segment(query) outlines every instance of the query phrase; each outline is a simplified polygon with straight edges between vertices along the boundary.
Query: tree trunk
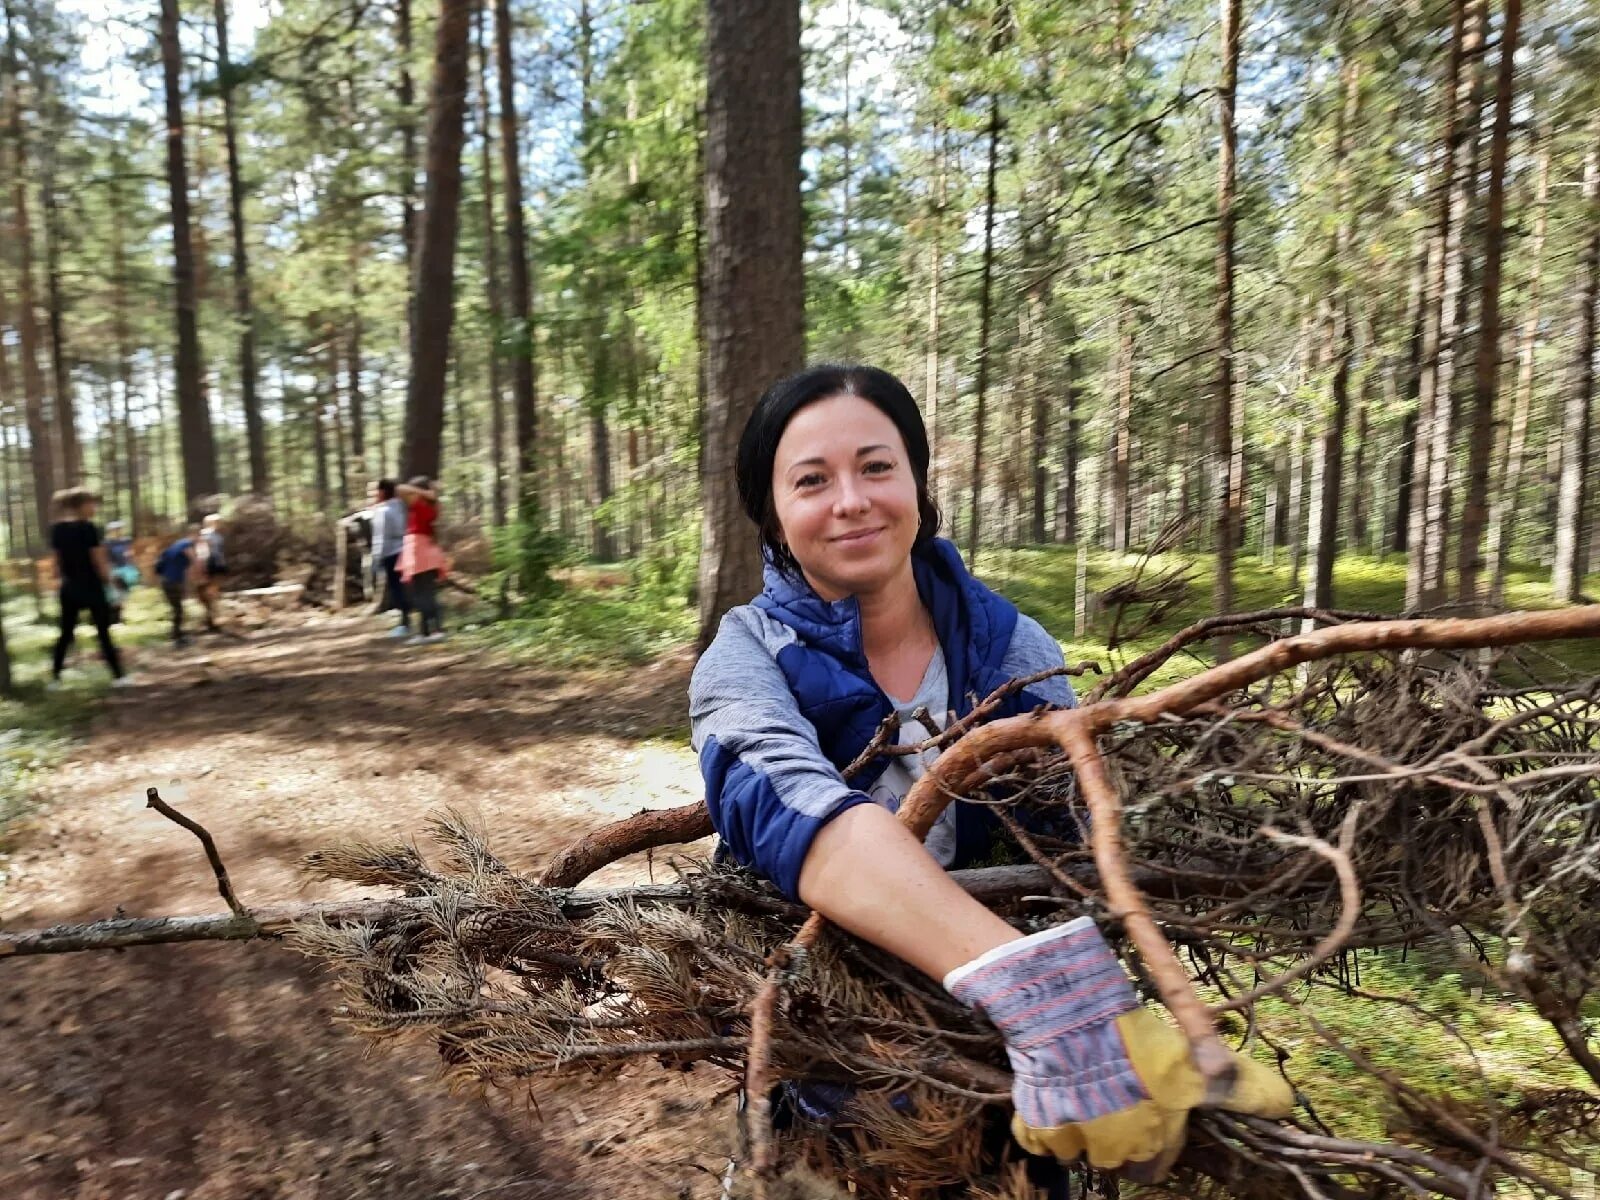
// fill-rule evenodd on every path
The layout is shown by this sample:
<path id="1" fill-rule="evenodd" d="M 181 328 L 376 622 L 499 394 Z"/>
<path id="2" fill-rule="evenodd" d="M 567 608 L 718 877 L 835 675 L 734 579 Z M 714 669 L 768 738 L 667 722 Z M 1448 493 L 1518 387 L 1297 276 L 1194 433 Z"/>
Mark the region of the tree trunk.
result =
<path id="1" fill-rule="evenodd" d="M 174 263 L 173 272 L 177 345 L 175 371 L 186 510 L 218 490 L 216 455 L 210 418 L 202 391 L 195 266 L 191 235 L 181 87 L 178 0 L 160 0 L 160 44 L 163 69 L 167 134 L 167 180 L 170 197 Z"/>
<path id="2" fill-rule="evenodd" d="M 434 74 L 431 86 L 424 200 L 412 287 L 414 319 L 411 342 L 412 371 L 408 383 L 402 455 L 402 475 L 436 477 L 440 471 L 444 408 L 454 310 L 454 264 L 458 227 L 471 0 L 443 0 L 436 30 Z"/>
<path id="3" fill-rule="evenodd" d="M 997 176 L 1001 122 L 998 93 L 992 93 L 989 99 L 988 144 L 985 193 L 984 237 L 980 287 L 979 334 L 976 369 L 976 391 L 967 548 L 968 557 L 975 560 L 979 546 L 983 460 L 987 399 L 991 369 L 992 339 L 994 254 L 994 236 L 997 202 Z"/>
<path id="4" fill-rule="evenodd" d="M 1490 600 L 1497 605 L 1503 600 L 1506 568 L 1515 536 L 1526 457 L 1528 428 L 1533 394 L 1535 352 L 1539 336 L 1541 279 L 1547 229 L 1550 157 L 1549 134 L 1545 135 L 1537 155 L 1534 230 L 1529 252 L 1531 263 L 1526 309 L 1519 338 L 1518 373 L 1504 470 L 1498 484 L 1489 527 L 1487 556 L 1492 573 Z"/>
<path id="5" fill-rule="evenodd" d="M 53 417 L 58 451 L 59 477 L 69 485 L 81 484 L 83 477 L 82 453 L 77 430 L 73 389 L 67 362 L 61 285 L 60 254 L 61 231 L 56 189 L 56 148 L 47 144 L 41 156 L 41 205 L 45 237 L 48 320 L 53 387 Z"/>
<path id="6" fill-rule="evenodd" d="M 537 503 L 537 434 L 535 337 L 532 321 L 532 292 L 524 222 L 522 169 L 515 102 L 515 84 L 509 0 L 494 0 L 501 156 L 506 208 L 506 257 L 510 307 L 512 383 L 518 469 L 518 493 L 521 503 Z"/>
<path id="7" fill-rule="evenodd" d="M 398 56 L 397 98 L 401 153 L 399 198 L 401 214 L 401 232 L 408 288 L 414 280 L 417 236 L 416 217 L 416 183 L 417 167 L 415 94 L 411 70 L 413 59 L 413 36 L 411 0 L 396 0 L 396 37 Z M 408 335 L 415 322 L 415 293 L 408 295 Z"/>
<path id="8" fill-rule="evenodd" d="M 1079 539 L 1078 510 L 1078 461 L 1080 434 L 1081 365 L 1077 344 L 1077 323 L 1069 312 L 1064 323 L 1063 338 L 1067 376 L 1065 387 L 1066 410 L 1064 426 L 1065 438 L 1062 450 L 1062 468 L 1058 477 L 1055 540 L 1059 543 L 1076 543 Z"/>
<path id="9" fill-rule="evenodd" d="M 53 519 L 51 497 L 56 487 L 46 410 L 45 386 L 39 363 L 39 335 L 35 302 L 32 237 L 29 216 L 27 182 L 29 167 L 20 88 L 21 56 L 12 3 L 5 4 L 7 28 L 7 63 L 6 86 L 12 156 L 13 207 L 12 212 L 14 239 L 17 249 L 17 284 L 15 320 L 19 336 L 20 365 L 35 503 L 35 517 L 41 541 L 31 546 L 34 553 L 42 551 L 42 537 Z"/>
<path id="10" fill-rule="evenodd" d="M 1577 603 L 1582 597 L 1582 568 L 1586 560 L 1583 546 L 1591 443 L 1591 419 L 1596 341 L 1597 300 L 1600 296 L 1600 117 L 1591 126 L 1591 145 L 1585 160 L 1583 191 L 1589 239 L 1580 260 L 1575 320 L 1577 352 L 1572 366 L 1563 409 L 1562 438 L 1564 449 L 1558 488 L 1552 590 L 1556 599 Z"/>
<path id="11" fill-rule="evenodd" d="M 1218 358 L 1212 443 L 1220 470 L 1215 473 L 1219 491 L 1216 530 L 1216 568 L 1213 603 L 1215 611 L 1225 614 L 1234 610 L 1234 558 L 1239 522 L 1228 480 L 1233 441 L 1234 271 L 1236 129 L 1234 115 L 1240 44 L 1241 0 L 1221 0 L 1222 77 L 1217 90 L 1221 129 L 1218 184 L 1218 235 L 1216 257 L 1217 290 L 1216 315 Z M 1224 636 L 1215 641 L 1218 660 L 1231 657 L 1231 638 Z"/>
<path id="12" fill-rule="evenodd" d="M 314 468 L 315 508 L 319 512 L 327 515 L 330 511 L 331 496 L 326 427 L 326 415 L 328 382 L 324 379 L 315 385 L 309 401 Z"/>
<path id="13" fill-rule="evenodd" d="M 1109 478 L 1110 494 L 1107 509 L 1110 520 L 1109 542 L 1112 550 L 1120 553 L 1128 551 L 1130 534 L 1131 438 L 1131 413 L 1133 394 L 1133 360 L 1135 347 L 1132 311 L 1125 298 L 1119 298 L 1113 330 L 1113 368 L 1115 372 L 1114 386 L 1116 395 Z"/>
<path id="14" fill-rule="evenodd" d="M 941 435 L 940 404 L 942 264 L 944 217 L 947 195 L 945 132 L 941 127 L 936 133 L 937 142 L 935 176 L 934 207 L 929 250 L 928 316 L 924 384 L 924 402 L 927 408 L 930 443 L 930 456 L 934 473 L 933 489 L 936 502 L 942 507 L 947 502 L 949 490 L 940 462 Z"/>
<path id="15" fill-rule="evenodd" d="M 1288 490 L 1286 509 L 1286 539 L 1290 562 L 1290 592 L 1300 591 L 1304 556 L 1304 526 L 1301 519 L 1304 506 L 1305 422 L 1297 418 L 1293 423 L 1290 451 Z"/>
<path id="16" fill-rule="evenodd" d="M 1478 73 L 1471 64 L 1481 50 L 1485 21 L 1484 0 L 1456 0 L 1452 25 L 1451 76 L 1453 87 L 1446 92 L 1446 140 L 1441 171 L 1441 234 L 1434 238 L 1439 255 L 1430 280 L 1429 336 L 1425 338 L 1420 402 L 1425 411 L 1426 438 L 1419 427 L 1418 446 L 1426 456 L 1425 468 L 1415 472 L 1422 477 L 1421 513 L 1413 512 L 1413 533 L 1406 602 L 1408 609 L 1435 605 L 1443 601 L 1451 503 L 1451 454 L 1454 430 L 1454 388 L 1465 256 L 1464 235 L 1474 180 L 1468 170 L 1457 170 L 1468 139 L 1475 137 L 1479 120 L 1472 104 Z"/>
<path id="17" fill-rule="evenodd" d="M 1047 465 L 1049 455 L 1050 407 L 1044 380 L 1043 364 L 1046 360 L 1045 339 L 1045 297 L 1042 289 L 1036 289 L 1027 298 L 1027 310 L 1029 330 L 1028 348 L 1029 366 L 1028 376 L 1032 412 L 1030 457 L 1031 463 L 1031 504 L 1030 537 L 1034 545 L 1044 545 L 1048 537 L 1046 518 L 1049 476 Z"/>
<path id="18" fill-rule="evenodd" d="M 238 154 L 234 98 L 235 81 L 229 54 L 227 23 L 227 0 L 214 0 L 218 80 L 221 95 L 229 191 L 229 209 L 232 238 L 232 264 L 235 319 L 239 341 L 239 382 L 248 450 L 250 490 L 257 495 L 266 495 L 269 485 L 265 440 L 257 391 L 258 385 L 255 351 L 254 318 L 243 213 L 243 188 Z"/>
<path id="19" fill-rule="evenodd" d="M 1504 235 L 1504 184 L 1515 82 L 1514 63 L 1521 17 L 1522 0 L 1505 0 L 1504 17 L 1501 29 L 1484 230 L 1478 346 L 1475 362 L 1466 496 L 1462 511 L 1458 555 L 1458 597 L 1464 601 L 1478 600 L 1483 562 L 1480 552 L 1488 514 L 1489 475 L 1501 358 L 1500 289 Z"/>
<path id="20" fill-rule="evenodd" d="M 722 614 L 760 589 L 761 562 L 756 534 L 746 523 L 735 487 L 733 465 L 741 432 L 761 388 L 800 368 L 804 353 L 804 300 L 800 163 L 802 146 L 800 0 L 709 0 L 706 18 L 707 88 L 705 170 L 706 237 L 701 328 L 705 351 L 705 403 L 702 418 L 702 536 L 699 569 L 699 645 L 703 648 L 715 636 Z"/>
<path id="21" fill-rule="evenodd" d="M 485 253 L 486 300 L 491 330 L 488 360 L 489 398 L 491 421 L 491 518 L 495 528 L 505 526 L 507 518 L 505 483 L 505 398 L 501 370 L 502 341 L 505 335 L 505 318 L 502 294 L 498 233 L 495 215 L 493 153 L 493 129 L 490 118 L 488 53 L 483 31 L 483 10 L 480 6 L 475 16 L 475 36 L 478 64 L 478 94 Z"/>
<path id="22" fill-rule="evenodd" d="M 1349 162 L 1359 116 L 1360 92 L 1360 67 L 1347 48 L 1341 70 L 1344 94 L 1336 131 L 1334 195 L 1339 221 L 1329 253 L 1328 276 L 1334 295 L 1329 311 L 1327 357 L 1334 363 L 1328 423 L 1314 451 L 1316 459 L 1312 498 L 1312 525 L 1307 529 L 1311 542 L 1312 569 L 1303 603 L 1310 607 L 1329 608 L 1333 606 L 1333 573 L 1338 550 L 1338 532 L 1341 507 L 1344 445 L 1350 404 L 1349 390 L 1351 366 L 1354 355 L 1353 317 L 1345 271 L 1352 257 L 1355 230 L 1349 186 Z"/>

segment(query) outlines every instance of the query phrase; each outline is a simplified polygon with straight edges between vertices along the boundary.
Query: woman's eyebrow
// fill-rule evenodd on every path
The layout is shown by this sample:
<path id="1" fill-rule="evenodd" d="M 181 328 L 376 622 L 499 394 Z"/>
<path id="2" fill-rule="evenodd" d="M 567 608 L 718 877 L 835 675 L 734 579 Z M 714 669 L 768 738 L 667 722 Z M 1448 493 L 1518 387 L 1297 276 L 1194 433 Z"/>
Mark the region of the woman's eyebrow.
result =
<path id="1" fill-rule="evenodd" d="M 820 456 L 814 456 L 798 460 L 789 465 L 789 470 L 804 466 L 826 466 L 826 460 Z M 856 457 L 862 457 L 869 454 L 881 451 L 887 451 L 891 449 L 887 444 L 874 444 L 859 448 L 856 452 Z"/>

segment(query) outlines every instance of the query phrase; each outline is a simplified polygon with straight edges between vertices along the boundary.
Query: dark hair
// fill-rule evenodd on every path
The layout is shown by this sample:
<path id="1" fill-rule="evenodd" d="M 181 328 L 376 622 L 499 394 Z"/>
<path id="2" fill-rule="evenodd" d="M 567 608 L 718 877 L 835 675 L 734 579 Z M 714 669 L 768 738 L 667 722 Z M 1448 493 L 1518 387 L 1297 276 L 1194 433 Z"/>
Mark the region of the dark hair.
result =
<path id="1" fill-rule="evenodd" d="M 396 489 L 396 484 L 394 480 L 389 478 L 385 478 L 377 480 L 375 486 L 380 497 L 386 500 L 394 497 Z"/>
<path id="2" fill-rule="evenodd" d="M 101 497 L 91 489 L 83 486 L 76 486 L 56 491 L 51 497 L 53 505 L 60 511 L 76 512 L 89 503 L 99 503 Z"/>
<path id="3" fill-rule="evenodd" d="M 765 553 L 780 570 L 794 578 L 802 577 L 799 565 L 783 541 L 774 506 L 772 482 L 776 451 L 784 430 L 796 413 L 810 404 L 839 395 L 852 395 L 871 403 L 891 419 L 906 445 L 917 489 L 919 524 L 916 545 L 920 546 L 936 535 L 942 518 L 928 488 L 930 453 L 925 426 L 917 404 L 903 383 L 889 372 L 870 366 L 826 364 L 815 366 L 773 384 L 759 399 L 742 432 L 736 456 L 736 478 L 743 509 L 758 529 Z"/>
<path id="4" fill-rule="evenodd" d="M 429 477 L 425 475 L 417 475 L 408 480 L 407 485 L 408 487 L 426 490 L 432 490 L 432 483 Z"/>

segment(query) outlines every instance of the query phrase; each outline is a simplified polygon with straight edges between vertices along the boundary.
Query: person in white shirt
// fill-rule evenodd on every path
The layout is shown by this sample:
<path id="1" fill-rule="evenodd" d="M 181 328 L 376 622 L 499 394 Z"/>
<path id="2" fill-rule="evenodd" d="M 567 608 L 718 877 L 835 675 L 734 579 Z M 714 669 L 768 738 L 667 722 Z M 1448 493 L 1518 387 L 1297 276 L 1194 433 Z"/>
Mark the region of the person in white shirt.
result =
<path id="1" fill-rule="evenodd" d="M 398 639 L 409 636 L 411 607 L 408 590 L 397 569 L 407 525 L 407 504 L 396 492 L 395 480 L 381 479 L 371 485 L 369 515 L 371 520 L 373 573 L 382 580 L 384 599 L 379 611 L 396 610 L 400 617 L 390 635 Z"/>

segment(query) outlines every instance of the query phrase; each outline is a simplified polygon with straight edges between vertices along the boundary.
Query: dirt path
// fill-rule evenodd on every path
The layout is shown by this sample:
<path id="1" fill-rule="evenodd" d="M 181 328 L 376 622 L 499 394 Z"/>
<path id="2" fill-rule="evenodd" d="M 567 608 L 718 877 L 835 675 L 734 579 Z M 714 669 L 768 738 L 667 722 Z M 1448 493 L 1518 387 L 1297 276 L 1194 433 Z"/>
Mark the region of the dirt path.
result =
<path id="1" fill-rule="evenodd" d="M 150 654 L 142 686 L 113 696 L 87 744 L 47 783 L 41 806 L 0 864 L 0 921 L 13 928 L 106 915 L 205 912 L 221 907 L 195 841 L 140 806 L 150 783 L 214 833 L 244 903 L 338 895 L 337 887 L 305 884 L 294 864 L 305 852 L 342 841 L 416 836 L 430 810 L 452 805 L 481 820 L 502 859 L 528 870 L 579 831 L 638 809 L 685 803 L 699 787 L 691 753 L 668 734 L 681 725 L 689 660 L 680 656 L 629 672 L 552 673 L 451 644 L 407 649 L 375 638 L 370 620 L 314 617 L 173 655 Z M 73 955 L 0 963 L 0 1197 L 184 1200 L 323 1200 L 713 1196 L 728 1111 L 703 1108 L 719 1081 L 640 1067 L 622 1079 L 536 1091 L 537 1116 L 520 1097 L 447 1096 L 429 1045 L 410 1043 L 373 1052 L 335 1022 L 333 989 L 304 961 L 280 947 L 212 945 Z M 644 876 L 644 862 L 620 862 L 595 879 L 616 882 Z"/>

